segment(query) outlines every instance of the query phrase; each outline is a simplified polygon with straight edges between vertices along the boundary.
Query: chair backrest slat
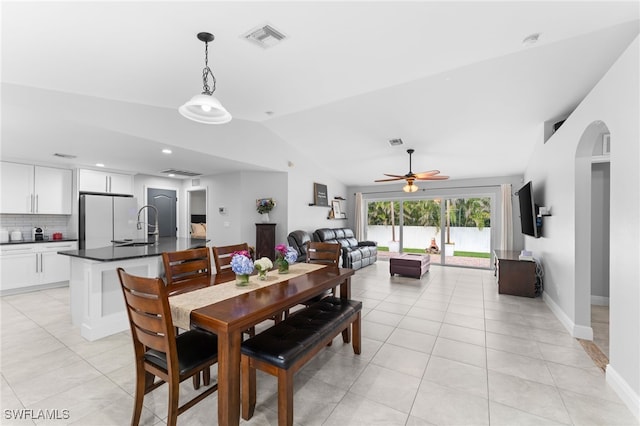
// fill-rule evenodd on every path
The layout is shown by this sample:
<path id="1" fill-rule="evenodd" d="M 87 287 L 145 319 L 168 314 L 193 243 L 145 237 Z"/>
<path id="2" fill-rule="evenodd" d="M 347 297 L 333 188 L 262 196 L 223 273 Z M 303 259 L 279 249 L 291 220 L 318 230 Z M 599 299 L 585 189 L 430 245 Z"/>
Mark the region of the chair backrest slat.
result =
<path id="1" fill-rule="evenodd" d="M 250 251 L 247 243 L 240 244 L 225 246 L 213 247 L 214 262 L 217 274 L 229 274 L 229 276 L 232 276 L 231 267 L 230 263 L 234 252 L 241 251 Z"/>
<path id="2" fill-rule="evenodd" d="M 175 333 L 168 301 L 167 290 L 163 281 L 159 278 L 151 278 L 134 276 L 127 273 L 122 268 L 118 268 L 117 272 L 120 280 L 131 328 L 136 356 L 143 356 L 146 347 L 166 353 L 168 363 L 177 362 L 177 353 L 175 339 Z"/>
<path id="3" fill-rule="evenodd" d="M 307 254 L 306 263 L 332 264 L 339 265 L 341 245 L 336 243 L 331 243 L 308 241 L 307 244 Z"/>
<path id="4" fill-rule="evenodd" d="M 166 252 L 162 253 L 163 262 L 168 289 L 170 294 L 180 290 L 180 285 L 189 280 L 202 277 L 210 277 L 212 273 L 210 249 L 207 247 L 172 252 Z"/>

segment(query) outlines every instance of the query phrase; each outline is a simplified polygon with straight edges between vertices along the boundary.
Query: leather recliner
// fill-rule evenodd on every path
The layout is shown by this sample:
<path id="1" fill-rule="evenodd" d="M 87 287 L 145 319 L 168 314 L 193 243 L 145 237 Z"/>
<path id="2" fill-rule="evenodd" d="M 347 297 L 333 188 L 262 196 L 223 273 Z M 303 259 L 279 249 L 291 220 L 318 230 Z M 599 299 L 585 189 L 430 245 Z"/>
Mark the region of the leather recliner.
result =
<path id="1" fill-rule="evenodd" d="M 315 231 L 313 237 L 315 241 L 334 243 L 338 242 L 341 246 L 342 256 L 342 267 L 354 269 L 359 269 L 363 267 L 374 263 L 377 259 L 377 243 L 373 241 L 357 241 L 351 228 L 337 228 L 333 229 L 327 228 L 322 228 Z"/>
<path id="2" fill-rule="evenodd" d="M 301 230 L 297 230 L 290 233 L 287 237 L 288 244 L 296 250 L 298 255 L 297 262 L 306 262 L 307 252 L 306 243 L 311 240 L 311 235 L 306 231 Z"/>

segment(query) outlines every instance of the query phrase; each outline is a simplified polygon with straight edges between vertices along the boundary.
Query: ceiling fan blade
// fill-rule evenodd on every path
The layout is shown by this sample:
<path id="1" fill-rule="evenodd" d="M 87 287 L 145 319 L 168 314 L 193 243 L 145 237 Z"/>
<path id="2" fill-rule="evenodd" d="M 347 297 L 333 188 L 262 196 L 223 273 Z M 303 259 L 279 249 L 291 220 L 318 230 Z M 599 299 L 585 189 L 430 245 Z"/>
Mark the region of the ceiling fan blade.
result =
<path id="1" fill-rule="evenodd" d="M 421 178 L 436 175 L 440 173 L 440 171 L 438 170 L 431 170 L 429 171 L 418 173 L 415 174 L 416 178 Z"/>
<path id="2" fill-rule="evenodd" d="M 405 176 L 404 175 L 400 175 L 388 174 L 384 173 L 385 177 L 386 176 L 397 178 L 405 178 Z"/>
<path id="3" fill-rule="evenodd" d="M 415 178 L 418 180 L 445 180 L 449 179 L 449 176 L 438 175 L 436 176 L 429 176 L 421 178 Z"/>
<path id="4" fill-rule="evenodd" d="M 395 181 L 402 180 L 405 178 L 403 177 L 395 177 L 397 178 L 383 179 L 376 180 L 373 182 L 380 182 Z"/>

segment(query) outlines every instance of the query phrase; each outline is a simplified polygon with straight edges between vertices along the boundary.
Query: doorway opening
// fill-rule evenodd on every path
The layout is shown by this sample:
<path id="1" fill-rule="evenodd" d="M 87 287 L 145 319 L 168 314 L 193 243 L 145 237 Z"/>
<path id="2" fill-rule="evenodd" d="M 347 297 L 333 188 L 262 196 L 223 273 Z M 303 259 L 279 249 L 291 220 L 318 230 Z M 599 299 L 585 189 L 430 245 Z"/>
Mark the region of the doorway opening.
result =
<path id="1" fill-rule="evenodd" d="M 608 359 L 609 349 L 609 293 L 610 237 L 609 233 L 610 219 L 610 206 L 609 199 L 610 183 L 609 179 L 611 166 L 609 158 L 610 146 L 609 130 L 603 122 L 595 121 L 586 128 L 582 135 L 576 151 L 575 186 L 575 301 L 575 337 L 591 340 Z"/>
<path id="2" fill-rule="evenodd" d="M 207 189 L 187 189 L 187 220 L 188 222 L 189 236 L 193 238 L 207 238 L 207 226 L 208 222 L 207 209 Z"/>

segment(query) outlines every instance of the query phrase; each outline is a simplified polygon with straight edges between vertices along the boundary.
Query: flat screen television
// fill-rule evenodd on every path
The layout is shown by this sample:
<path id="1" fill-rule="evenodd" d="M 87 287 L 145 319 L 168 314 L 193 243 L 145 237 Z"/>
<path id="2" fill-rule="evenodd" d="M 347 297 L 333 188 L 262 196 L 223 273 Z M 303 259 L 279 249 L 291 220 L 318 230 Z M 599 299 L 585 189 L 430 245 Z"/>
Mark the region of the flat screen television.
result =
<path id="1" fill-rule="evenodd" d="M 520 211 L 521 229 L 522 233 L 537 238 L 541 236 L 541 221 L 538 219 L 537 214 L 538 206 L 534 203 L 533 195 L 532 182 L 530 181 L 524 185 L 518 192 Z"/>

